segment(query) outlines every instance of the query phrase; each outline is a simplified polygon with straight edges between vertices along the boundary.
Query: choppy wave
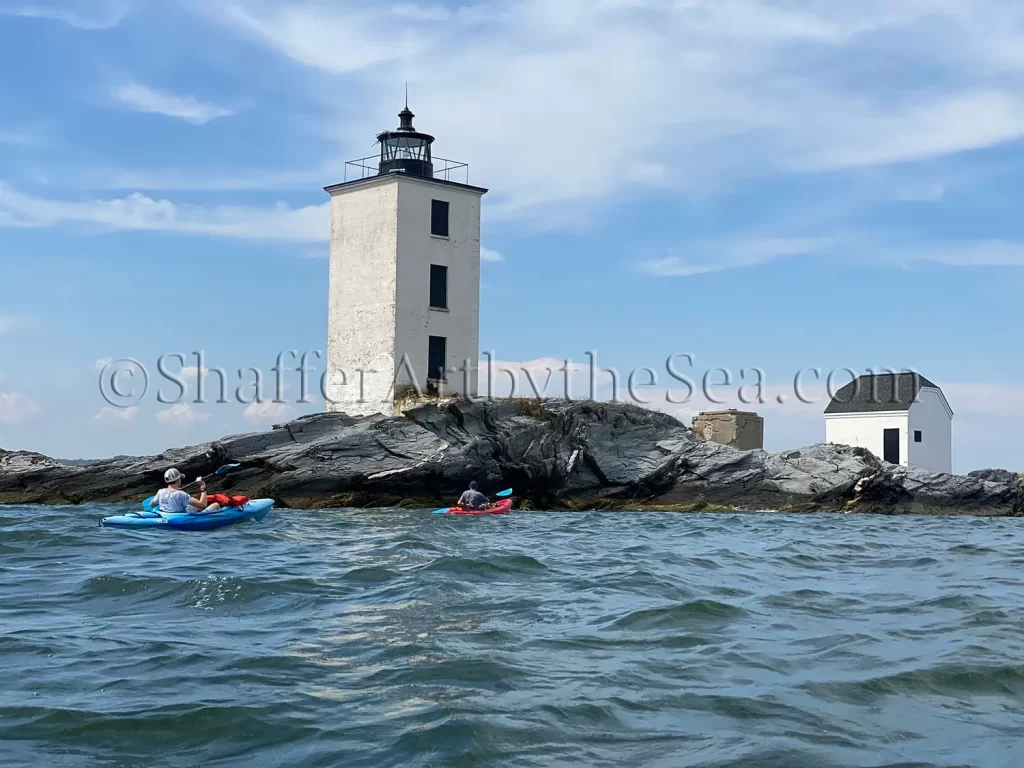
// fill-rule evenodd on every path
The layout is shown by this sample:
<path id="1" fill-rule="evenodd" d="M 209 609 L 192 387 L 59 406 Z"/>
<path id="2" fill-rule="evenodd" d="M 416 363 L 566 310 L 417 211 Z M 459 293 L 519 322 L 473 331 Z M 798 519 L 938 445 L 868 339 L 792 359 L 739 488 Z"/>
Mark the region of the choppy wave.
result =
<path id="1" fill-rule="evenodd" d="M 1007 767 L 1024 764 L 1024 521 L 826 516 L 523 513 L 494 519 L 439 520 L 425 511 L 276 512 L 262 524 L 210 534 L 100 530 L 94 521 L 119 507 L 3 508 L 0 524 L 0 764 L 23 766 L 509 766 L 613 766 L 787 768 Z"/>

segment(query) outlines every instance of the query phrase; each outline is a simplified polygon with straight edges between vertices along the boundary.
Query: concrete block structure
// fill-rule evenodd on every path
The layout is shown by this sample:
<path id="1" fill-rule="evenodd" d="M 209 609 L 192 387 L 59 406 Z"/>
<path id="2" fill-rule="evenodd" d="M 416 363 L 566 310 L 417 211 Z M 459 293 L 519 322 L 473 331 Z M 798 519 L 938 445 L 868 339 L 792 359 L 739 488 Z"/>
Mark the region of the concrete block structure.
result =
<path id="1" fill-rule="evenodd" d="M 730 409 L 728 410 L 702 412 L 693 417 L 692 430 L 707 440 L 743 450 L 763 449 L 764 421 L 757 413 Z"/>

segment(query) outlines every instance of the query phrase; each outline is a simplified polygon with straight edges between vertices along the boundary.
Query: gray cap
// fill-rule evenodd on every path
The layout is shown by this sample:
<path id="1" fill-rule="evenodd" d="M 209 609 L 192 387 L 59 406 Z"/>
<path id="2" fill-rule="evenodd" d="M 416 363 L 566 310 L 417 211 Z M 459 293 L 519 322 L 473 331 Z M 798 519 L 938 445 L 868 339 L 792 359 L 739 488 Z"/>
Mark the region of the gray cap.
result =
<path id="1" fill-rule="evenodd" d="M 171 484 L 179 481 L 184 476 L 175 468 L 170 468 L 165 472 L 164 477 L 165 482 Z"/>

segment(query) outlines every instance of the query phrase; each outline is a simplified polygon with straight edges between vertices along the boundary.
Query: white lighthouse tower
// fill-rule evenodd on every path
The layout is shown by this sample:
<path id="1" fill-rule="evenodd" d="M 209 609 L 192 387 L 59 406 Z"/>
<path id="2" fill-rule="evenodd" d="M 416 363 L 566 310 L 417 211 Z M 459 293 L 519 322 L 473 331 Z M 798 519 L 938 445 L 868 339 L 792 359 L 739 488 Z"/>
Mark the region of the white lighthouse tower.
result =
<path id="1" fill-rule="evenodd" d="M 405 104 L 398 129 L 378 134 L 379 155 L 346 164 L 346 179 L 353 168 L 356 178 L 325 188 L 331 198 L 330 283 L 327 380 L 326 390 L 328 410 L 353 415 L 394 414 L 397 401 L 413 396 L 477 395 L 478 372 L 481 199 L 488 190 L 469 185 L 467 165 L 432 157 L 433 136 L 414 130 L 413 114 Z"/>

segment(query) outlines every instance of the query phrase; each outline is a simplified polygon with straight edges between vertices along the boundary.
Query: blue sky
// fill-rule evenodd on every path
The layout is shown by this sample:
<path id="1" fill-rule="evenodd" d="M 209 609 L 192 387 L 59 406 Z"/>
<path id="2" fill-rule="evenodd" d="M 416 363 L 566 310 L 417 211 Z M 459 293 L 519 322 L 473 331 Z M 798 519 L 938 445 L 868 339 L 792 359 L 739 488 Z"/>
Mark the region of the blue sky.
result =
<path id="1" fill-rule="evenodd" d="M 603 367 L 663 369 L 669 354 L 694 355 L 693 378 L 714 367 L 764 369 L 772 401 L 755 407 L 766 417 L 766 447 L 781 450 L 822 440 L 824 402 L 779 405 L 774 398 L 801 368 L 914 368 L 942 385 L 956 413 L 954 463 L 962 471 L 990 465 L 1024 469 L 1020 295 L 1024 295 L 1024 218 L 1018 213 L 1024 156 L 1024 7 L 999 0 L 913 0 L 843 4 L 822 0 L 590 0 L 435 3 L 96 0 L 89 3 L 0 0 L 0 68 L 15 75 L 0 80 L 0 446 L 71 457 L 147 452 L 269 426 L 318 404 L 194 405 L 158 403 L 154 392 L 132 410 L 106 408 L 97 385 L 102 361 L 133 356 L 152 368 L 161 355 L 205 350 L 207 367 L 271 369 L 280 350 L 325 350 L 327 293 L 327 185 L 343 179 L 344 161 L 373 153 L 374 134 L 396 125 L 406 80 L 417 126 L 438 136 L 435 153 L 471 163 L 470 180 L 492 190 L 484 200 L 481 346 L 505 362 L 584 359 L 594 349 Z M 653 404 L 685 418 L 710 404 Z"/>

